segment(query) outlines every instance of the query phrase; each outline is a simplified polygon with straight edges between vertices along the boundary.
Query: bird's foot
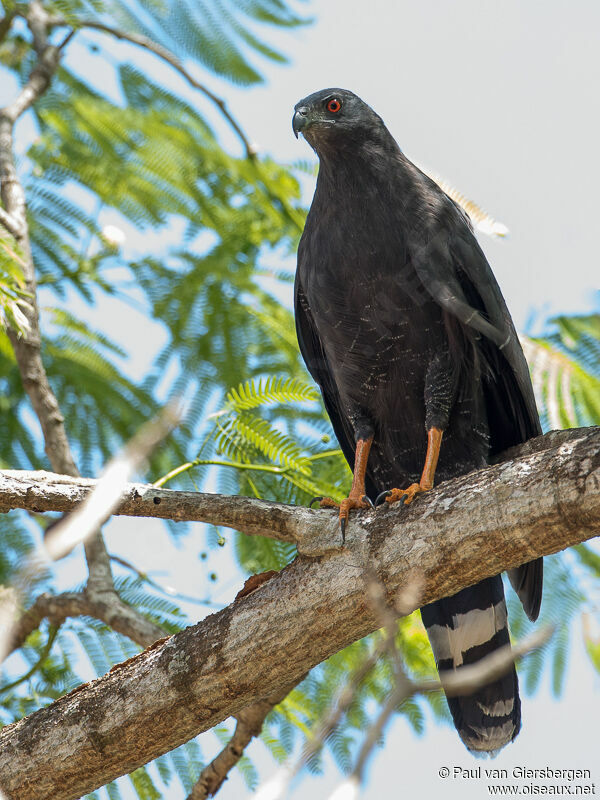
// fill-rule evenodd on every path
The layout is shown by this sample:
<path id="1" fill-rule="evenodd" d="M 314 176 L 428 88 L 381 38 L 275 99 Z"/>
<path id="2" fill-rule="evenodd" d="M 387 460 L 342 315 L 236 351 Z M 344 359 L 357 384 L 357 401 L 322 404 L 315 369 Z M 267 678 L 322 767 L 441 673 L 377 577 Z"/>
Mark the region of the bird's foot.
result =
<path id="1" fill-rule="evenodd" d="M 376 506 L 382 505 L 385 502 L 390 504 L 402 501 L 404 501 L 404 505 L 410 505 L 418 494 L 428 491 L 429 487 L 425 487 L 418 483 L 414 483 L 404 489 L 399 489 L 395 488 L 383 492 L 379 494 L 375 502 Z"/>
<path id="2" fill-rule="evenodd" d="M 345 532 L 349 516 L 350 509 L 366 509 L 375 507 L 372 502 L 366 495 L 350 495 L 339 503 L 328 497 L 314 497 L 309 504 L 311 507 L 314 502 L 319 501 L 319 508 L 339 508 L 339 522 L 342 534 L 342 545 L 345 541 Z"/>

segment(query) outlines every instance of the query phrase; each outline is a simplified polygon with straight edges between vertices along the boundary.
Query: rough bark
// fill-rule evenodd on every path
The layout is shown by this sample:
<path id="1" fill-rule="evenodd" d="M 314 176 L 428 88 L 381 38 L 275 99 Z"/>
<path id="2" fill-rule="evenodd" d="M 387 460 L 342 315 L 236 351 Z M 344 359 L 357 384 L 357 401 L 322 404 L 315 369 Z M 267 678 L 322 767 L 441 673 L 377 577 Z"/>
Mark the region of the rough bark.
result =
<path id="1" fill-rule="evenodd" d="M 260 535 L 295 544 L 300 554 L 315 557 L 342 545 L 336 525 L 324 526 L 323 520 L 334 519 L 334 512 L 313 510 L 245 497 L 159 489 L 147 484 L 126 484 L 123 489 L 123 500 L 114 513 L 119 515 L 202 522 L 233 528 L 250 535 Z M 53 511 L 70 512 L 86 498 L 96 485 L 96 479 L 78 478 L 41 471 L 6 471 L 0 471 L 0 512 L 18 508 L 38 512 Z M 526 456 L 536 456 L 532 463 L 536 469 L 542 469 L 548 453 L 560 451 L 561 446 L 569 448 L 583 439 L 588 440 L 591 453 L 600 434 L 596 427 L 550 432 L 508 451 L 502 457 L 502 464 L 508 466 L 509 460 Z M 451 496 L 457 480 L 441 485 L 433 494 L 420 499 L 417 507 L 421 508 L 435 497 L 438 505 L 442 497 Z M 517 472 L 505 473 L 501 470 L 497 474 L 507 474 L 503 482 L 506 499 L 520 487 L 511 485 L 511 479 L 521 482 L 524 476 Z M 473 481 L 473 473 L 467 477 L 469 491 L 484 492 L 490 471 L 481 472 L 479 481 Z"/>
<path id="2" fill-rule="evenodd" d="M 313 541 L 319 528 L 323 542 L 338 546 L 317 558 L 300 557 L 257 590 L 175 636 L 155 643 L 148 650 L 0 733 L 0 784 L 9 798 L 67 800 L 78 797 L 168 751 L 249 705 L 284 689 L 331 654 L 376 629 L 380 624 L 367 598 L 362 575 L 374 569 L 390 596 L 420 572 L 423 580 L 422 603 L 430 602 L 503 570 L 596 536 L 600 526 L 600 429 L 572 431 L 526 456 L 444 483 L 408 509 L 393 508 L 353 515 L 347 532 L 346 547 L 341 549 L 334 512 L 290 509 L 310 530 L 308 535 Z M 259 523 L 268 529 L 269 512 L 266 506 Z M 283 528 L 295 531 L 289 517 Z M 229 498 L 234 505 L 244 498 Z M 275 513 L 276 526 L 282 519 Z"/>

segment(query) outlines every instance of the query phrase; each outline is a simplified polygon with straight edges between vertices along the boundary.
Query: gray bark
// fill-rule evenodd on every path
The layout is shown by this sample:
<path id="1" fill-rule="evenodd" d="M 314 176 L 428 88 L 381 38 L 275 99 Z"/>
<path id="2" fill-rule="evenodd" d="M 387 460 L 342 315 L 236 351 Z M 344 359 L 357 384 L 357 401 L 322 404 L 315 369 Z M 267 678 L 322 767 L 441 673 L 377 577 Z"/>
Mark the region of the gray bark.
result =
<path id="1" fill-rule="evenodd" d="M 380 626 L 368 600 L 362 576 L 374 569 L 390 597 L 420 574 L 423 578 L 420 605 L 453 593 L 488 576 L 596 536 L 600 523 L 600 429 L 584 429 L 544 438 L 524 449 L 531 454 L 444 483 L 407 509 L 398 507 L 353 514 L 347 533 L 346 548 L 341 548 L 335 513 L 261 504 L 260 514 L 247 498 L 227 498 L 237 515 L 235 525 L 242 529 L 245 507 L 254 532 L 267 530 L 271 514 L 278 536 L 294 534 L 298 542 L 322 539 L 321 555 L 314 558 L 301 556 L 254 592 L 175 636 L 156 642 L 148 650 L 25 719 L 4 728 L 0 735 L 0 784 L 10 800 L 74 799 L 170 750 L 251 704 L 279 692 L 327 657 Z"/>

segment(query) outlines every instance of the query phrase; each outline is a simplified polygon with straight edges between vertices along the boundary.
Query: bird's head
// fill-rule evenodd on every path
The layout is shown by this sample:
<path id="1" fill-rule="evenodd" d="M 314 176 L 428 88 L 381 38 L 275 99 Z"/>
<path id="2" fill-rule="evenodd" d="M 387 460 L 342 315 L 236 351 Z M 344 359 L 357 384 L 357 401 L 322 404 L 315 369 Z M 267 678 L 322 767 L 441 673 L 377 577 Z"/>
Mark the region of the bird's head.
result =
<path id="1" fill-rule="evenodd" d="M 345 149 L 361 143 L 389 135 L 381 118 L 363 101 L 351 91 L 338 88 L 329 88 L 314 93 L 300 100 L 295 106 L 292 126 L 296 139 L 300 132 L 319 155 L 332 149 Z"/>

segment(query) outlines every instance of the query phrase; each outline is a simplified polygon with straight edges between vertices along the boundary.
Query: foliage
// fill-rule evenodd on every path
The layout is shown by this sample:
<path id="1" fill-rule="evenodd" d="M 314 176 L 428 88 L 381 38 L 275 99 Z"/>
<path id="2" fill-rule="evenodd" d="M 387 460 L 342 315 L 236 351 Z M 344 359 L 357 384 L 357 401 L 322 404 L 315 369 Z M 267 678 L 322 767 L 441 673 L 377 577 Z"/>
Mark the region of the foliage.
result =
<path id="1" fill-rule="evenodd" d="M 4 229 L 0 225 L 0 330 L 10 328 L 21 334 L 27 331 L 28 325 L 23 309 L 27 304 L 28 293 L 25 289 L 22 271 L 22 261 L 17 244 L 10 235 L 4 233 Z"/>
<path id="2" fill-rule="evenodd" d="M 82 472 L 92 474 L 169 398 L 186 398 L 186 421 L 152 459 L 148 473 L 171 486 L 217 486 L 221 490 L 305 505 L 315 495 L 343 498 L 351 477 L 315 389 L 300 363 L 289 299 L 290 263 L 304 219 L 297 174 L 314 171 L 312 165 L 280 166 L 267 157 L 242 157 L 223 148 L 221 107 L 199 91 L 196 102 L 185 101 L 169 78 L 153 79 L 132 44 L 128 57 L 118 60 L 105 33 L 91 33 L 84 22 L 106 23 L 149 38 L 187 60 L 197 74 L 247 86 L 260 80 L 260 63 L 284 59 L 263 37 L 263 32 L 296 28 L 307 20 L 284 0 L 222 0 L 218 3 L 163 0 L 54 0 L 45 6 L 79 31 L 74 40 L 87 43 L 106 79 L 94 87 L 83 78 L 77 60 L 67 53 L 50 86 L 31 113 L 35 133 L 18 168 L 26 189 L 31 243 L 44 308 L 42 326 L 44 363 L 65 419 L 67 431 Z M 0 690 L 0 721 L 16 720 L 138 651 L 134 644 L 95 620 L 70 620 L 57 631 L 43 624 L 10 663 Z M 547 338 L 524 340 L 546 425 L 598 424 L 600 317 L 558 318 Z M 284 759 L 328 706 L 346 676 L 374 648 L 380 633 L 355 643 L 316 668 L 269 716 L 262 738 L 277 760 Z M 0 468 L 41 469 L 49 467 L 21 383 L 6 330 L 0 330 Z M 555 642 L 525 662 L 526 683 L 533 691 L 548 660 L 557 691 L 564 677 L 570 623 L 587 600 L 560 556 L 549 560 L 544 616 L 563 621 Z M 326 743 L 342 770 L 349 765 L 358 738 L 389 690 L 392 672 L 388 658 L 382 658 L 361 684 L 343 725 Z M 139 798 L 163 797 L 175 779 L 188 794 L 202 767 L 210 737 L 188 743 L 128 777 Z M 89 323 L 86 305 L 140 311 L 163 343 L 142 379 L 131 378 L 128 342 L 115 341 L 109 315 L 99 331 Z M 120 564 L 116 584 L 121 597 L 170 634 L 188 623 L 183 597 L 170 595 L 154 579 Z M 0 582 L 6 584 L 38 540 L 48 520 L 11 513 L 0 518 Z M 0 327 L 20 328 L 26 296 L 20 268 L 21 253 L 0 225 Z M 236 533 L 233 551 L 245 574 L 284 567 L 296 554 L 291 545 Z M 435 664 L 418 613 L 398 622 L 397 641 L 411 675 L 432 675 Z M 15 24 L 0 45 L 0 73 L 24 82 L 34 58 L 27 28 Z M 442 697 L 407 701 L 400 709 L 416 732 L 423 731 L 425 703 L 438 718 L 448 717 Z M 162 233 L 161 248 L 137 252 L 127 241 L 128 232 Z M 24 603 L 57 586 L 54 577 L 44 572 L 30 585 Z M 581 568 L 598 577 L 597 556 L 587 547 L 576 551 Z M 515 602 L 511 606 L 514 634 L 521 636 L 529 626 Z M 89 797 L 120 798 L 124 782 L 119 780 Z M 252 764 L 244 758 L 239 766 L 250 787 L 257 781 Z M 592 634 L 588 638 L 591 659 L 598 663 Z M 223 531 L 213 530 L 213 541 L 225 543 Z M 219 727 L 212 738 L 227 737 L 229 728 Z M 319 754 L 310 767 L 320 769 Z"/>
<path id="3" fill-rule="evenodd" d="M 600 313 L 585 316 L 557 317 L 549 321 L 553 327 L 547 336 L 536 338 L 522 337 L 524 350 L 530 364 L 536 397 L 545 429 L 557 429 L 600 424 Z"/>

